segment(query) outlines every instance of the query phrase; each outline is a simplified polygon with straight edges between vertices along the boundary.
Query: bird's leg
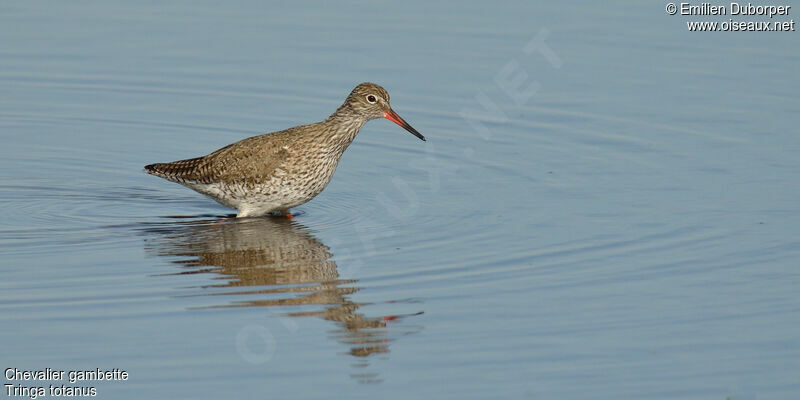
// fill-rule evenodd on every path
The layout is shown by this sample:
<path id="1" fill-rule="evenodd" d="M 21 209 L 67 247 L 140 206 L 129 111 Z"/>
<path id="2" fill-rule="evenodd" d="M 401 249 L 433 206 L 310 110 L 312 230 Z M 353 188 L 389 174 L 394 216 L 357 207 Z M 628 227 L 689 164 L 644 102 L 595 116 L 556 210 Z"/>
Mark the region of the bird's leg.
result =
<path id="1" fill-rule="evenodd" d="M 279 210 L 280 214 L 291 220 L 292 219 L 294 218 L 294 214 L 293 216 L 288 209 L 286 210 Z"/>

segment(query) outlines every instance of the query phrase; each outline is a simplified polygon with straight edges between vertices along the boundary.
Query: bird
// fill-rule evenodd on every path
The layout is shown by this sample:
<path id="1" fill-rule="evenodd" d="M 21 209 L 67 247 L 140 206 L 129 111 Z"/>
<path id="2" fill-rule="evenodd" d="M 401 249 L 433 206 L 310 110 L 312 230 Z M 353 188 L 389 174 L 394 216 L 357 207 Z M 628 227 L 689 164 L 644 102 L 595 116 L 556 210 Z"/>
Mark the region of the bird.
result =
<path id="1" fill-rule="evenodd" d="M 342 155 L 367 121 L 382 118 L 392 121 L 423 141 L 425 137 L 402 118 L 392 109 L 388 92 L 376 83 L 364 82 L 355 87 L 336 111 L 323 121 L 247 138 L 221 148 L 205 156 L 171 162 L 149 164 L 144 167 L 145 172 L 185 186 L 211 198 L 221 204 L 237 210 L 236 218 L 251 217 L 275 214 L 292 218 L 291 209 L 309 201 L 323 191 L 330 181 Z"/>

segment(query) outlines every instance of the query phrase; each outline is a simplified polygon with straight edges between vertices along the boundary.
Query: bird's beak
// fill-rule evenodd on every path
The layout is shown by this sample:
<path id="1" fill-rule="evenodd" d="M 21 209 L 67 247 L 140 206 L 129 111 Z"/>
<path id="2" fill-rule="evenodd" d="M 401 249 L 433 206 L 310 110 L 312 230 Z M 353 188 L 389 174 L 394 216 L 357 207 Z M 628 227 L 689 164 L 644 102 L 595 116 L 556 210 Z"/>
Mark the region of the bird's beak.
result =
<path id="1" fill-rule="evenodd" d="M 426 140 L 425 137 L 416 130 L 395 112 L 391 109 L 384 112 L 384 118 L 385 118 L 397 124 L 405 129 L 420 139 L 424 141 Z"/>

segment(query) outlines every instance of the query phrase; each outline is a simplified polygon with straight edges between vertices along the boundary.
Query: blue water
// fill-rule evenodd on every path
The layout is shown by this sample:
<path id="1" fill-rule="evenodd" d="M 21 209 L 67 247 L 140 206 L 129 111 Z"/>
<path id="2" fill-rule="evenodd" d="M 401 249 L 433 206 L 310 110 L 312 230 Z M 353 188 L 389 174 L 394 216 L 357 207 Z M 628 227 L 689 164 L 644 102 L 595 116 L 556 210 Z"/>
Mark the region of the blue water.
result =
<path id="1" fill-rule="evenodd" d="M 800 158 L 797 32 L 688 32 L 685 21 L 727 19 L 666 15 L 663 4 L 595 3 L 560 4 L 385 2 L 266 4 L 259 2 L 50 2 L 0 3 L 0 344 L 0 368 L 128 371 L 128 381 L 61 383 L 96 387 L 98 398 L 300 398 L 793 399 L 800 390 Z M 184 187 L 144 174 L 142 165 L 199 156 L 245 137 L 324 119 L 362 80 L 378 82 L 390 92 L 394 109 L 429 139 L 423 143 L 387 120 L 369 122 L 345 154 L 328 189 L 296 210 L 297 218 L 225 219 L 232 211 Z M 4 384 L 37 385 L 5 378 Z"/>

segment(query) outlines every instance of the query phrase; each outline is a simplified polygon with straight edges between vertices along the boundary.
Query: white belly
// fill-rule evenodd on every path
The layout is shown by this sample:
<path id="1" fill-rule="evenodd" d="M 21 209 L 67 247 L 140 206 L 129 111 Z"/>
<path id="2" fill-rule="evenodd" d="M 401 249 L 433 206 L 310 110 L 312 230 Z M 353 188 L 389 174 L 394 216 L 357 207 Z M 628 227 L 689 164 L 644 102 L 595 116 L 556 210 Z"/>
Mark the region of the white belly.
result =
<path id="1" fill-rule="evenodd" d="M 237 217 L 247 217 L 264 215 L 276 211 L 285 212 L 292 208 L 307 202 L 317 195 L 326 187 L 335 170 L 335 164 L 333 168 L 322 170 L 310 179 L 287 174 L 282 171 L 276 174 L 267 182 L 254 184 L 217 182 L 213 183 L 186 183 L 185 185 L 211 198 L 224 205 L 238 210 Z"/>

